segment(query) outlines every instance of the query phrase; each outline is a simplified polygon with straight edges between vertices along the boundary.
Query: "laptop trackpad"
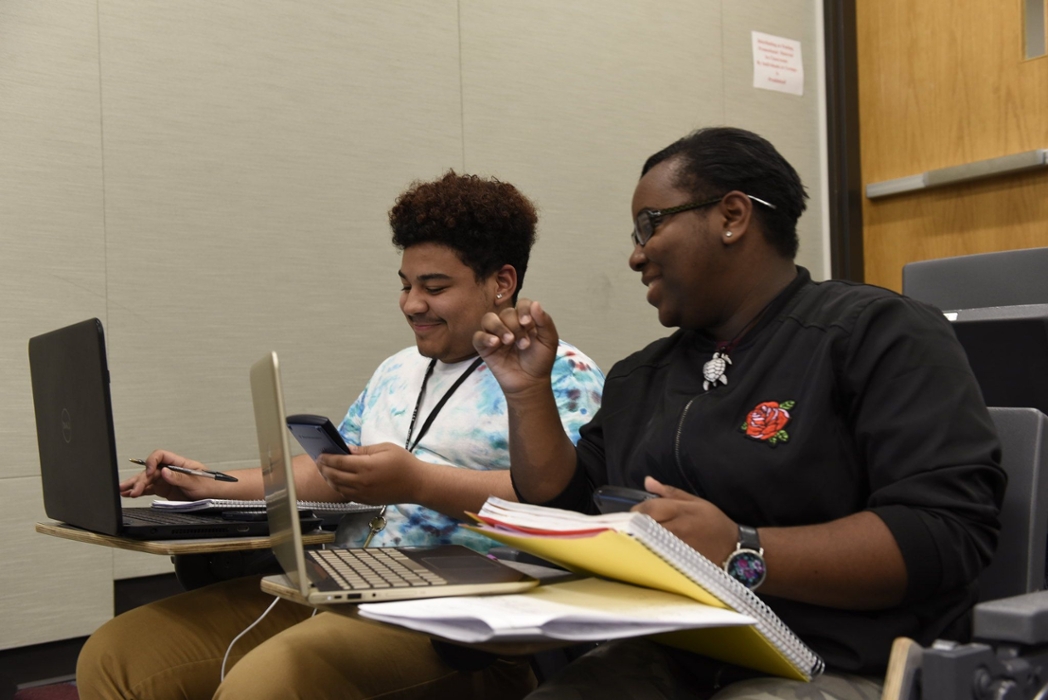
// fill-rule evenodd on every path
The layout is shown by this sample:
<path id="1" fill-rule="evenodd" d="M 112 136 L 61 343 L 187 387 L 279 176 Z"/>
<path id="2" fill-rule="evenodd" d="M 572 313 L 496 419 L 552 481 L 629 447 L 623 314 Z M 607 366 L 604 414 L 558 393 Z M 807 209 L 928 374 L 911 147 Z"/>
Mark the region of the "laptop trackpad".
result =
<path id="1" fill-rule="evenodd" d="M 423 563 L 432 568 L 439 569 L 461 570 L 472 569 L 476 570 L 481 569 L 498 567 L 499 565 L 492 561 L 483 557 L 469 556 L 445 556 L 443 557 L 426 557 L 422 558 Z"/>
<path id="2" fill-rule="evenodd" d="M 446 579 L 450 583 L 468 583 L 491 582 L 520 580 L 523 576 L 519 572 L 479 554 L 453 555 L 444 554 L 436 556 L 423 556 L 419 558 L 423 564 Z"/>

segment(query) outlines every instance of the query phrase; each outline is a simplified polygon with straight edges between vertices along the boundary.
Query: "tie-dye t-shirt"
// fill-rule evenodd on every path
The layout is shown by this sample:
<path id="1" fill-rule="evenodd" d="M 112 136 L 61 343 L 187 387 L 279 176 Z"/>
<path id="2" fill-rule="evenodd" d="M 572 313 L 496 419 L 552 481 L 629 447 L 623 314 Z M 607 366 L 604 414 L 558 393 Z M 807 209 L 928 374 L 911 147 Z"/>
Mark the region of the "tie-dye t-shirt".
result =
<path id="1" fill-rule="evenodd" d="M 476 470 L 509 469 L 507 405 L 500 386 L 485 364 L 479 365 L 446 402 L 412 453 L 422 461 Z M 430 359 L 420 355 L 414 346 L 394 354 L 380 365 L 359 397 L 349 409 L 339 429 L 348 444 L 363 445 L 389 442 L 403 447 Z M 572 346 L 561 341 L 552 373 L 552 386 L 563 426 L 574 444 L 578 440 L 580 427 L 588 422 L 600 406 L 604 375 L 591 359 Z M 398 504 L 387 507 L 385 528 L 377 533 L 369 546 L 411 546 L 459 543 L 484 553 L 497 543 L 457 526 L 460 521 L 416 504 Z M 438 361 L 428 382 L 415 426 L 412 442 L 438 402 L 475 359 L 449 365 Z M 367 533 L 367 518 L 347 518 L 339 529 L 339 544 L 360 547 Z"/>

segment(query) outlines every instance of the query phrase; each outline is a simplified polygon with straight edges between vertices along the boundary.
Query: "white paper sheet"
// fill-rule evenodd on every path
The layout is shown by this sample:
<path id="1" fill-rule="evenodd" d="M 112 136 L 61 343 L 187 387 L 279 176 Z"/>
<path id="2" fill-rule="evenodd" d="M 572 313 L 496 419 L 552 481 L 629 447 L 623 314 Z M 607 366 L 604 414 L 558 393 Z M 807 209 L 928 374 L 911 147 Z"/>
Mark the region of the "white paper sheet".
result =
<path id="1" fill-rule="evenodd" d="M 804 79 L 801 45 L 798 41 L 754 31 L 751 31 L 754 68 L 753 87 L 798 95 L 803 95 Z"/>
<path id="2" fill-rule="evenodd" d="M 664 592 L 596 578 L 590 578 L 563 583 L 542 586 L 526 593 L 495 596 L 471 596 L 364 604 L 358 607 L 362 616 L 462 642 L 563 640 L 588 641 L 632 637 L 684 629 L 754 624 L 753 619 L 735 612 L 703 605 L 684 597 Z"/>

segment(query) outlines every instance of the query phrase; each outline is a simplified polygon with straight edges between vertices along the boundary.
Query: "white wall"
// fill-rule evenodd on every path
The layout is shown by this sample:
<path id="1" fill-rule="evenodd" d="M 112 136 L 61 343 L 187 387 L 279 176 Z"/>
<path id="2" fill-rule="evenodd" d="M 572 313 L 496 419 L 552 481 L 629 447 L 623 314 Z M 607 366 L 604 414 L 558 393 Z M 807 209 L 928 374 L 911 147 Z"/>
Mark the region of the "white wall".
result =
<path id="1" fill-rule="evenodd" d="M 0 614 L 0 649 L 88 634 L 112 614 L 112 580 L 170 570 L 166 559 L 61 542 L 33 533 L 32 524 L 43 517 L 26 346 L 29 337 L 95 315 L 106 327 L 120 461 L 166 446 L 225 470 L 255 463 L 247 367 L 270 349 L 281 353 L 288 412 L 319 412 L 339 419 L 380 360 L 413 340 L 397 308 L 397 255 L 390 245 L 386 211 L 411 180 L 433 178 L 447 169 L 498 176 L 519 186 L 540 207 L 540 236 L 525 283 L 526 293 L 545 302 L 566 337 L 608 369 L 614 361 L 664 333 L 627 264 L 630 196 L 644 158 L 695 127 L 725 123 L 750 128 L 769 138 L 797 168 L 814 198 L 801 223 L 801 261 L 819 278 L 824 267 L 816 49 L 819 33 L 813 0 L 665 0 L 658 2 L 534 0 L 510 3 L 481 0 L 295 2 L 291 0 L 96 0 L 1 0 L 0 13 L 0 392 Z M 750 30 L 802 40 L 807 82 L 804 98 L 752 89 Z"/>

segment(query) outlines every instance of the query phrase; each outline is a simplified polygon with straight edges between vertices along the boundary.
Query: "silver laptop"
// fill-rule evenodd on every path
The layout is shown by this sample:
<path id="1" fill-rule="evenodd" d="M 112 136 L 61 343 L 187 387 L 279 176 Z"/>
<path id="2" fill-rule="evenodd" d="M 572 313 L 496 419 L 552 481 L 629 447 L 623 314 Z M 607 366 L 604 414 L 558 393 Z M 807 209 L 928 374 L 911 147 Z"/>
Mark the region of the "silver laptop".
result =
<path id="1" fill-rule="evenodd" d="M 252 393 L 272 547 L 291 585 L 310 603 L 323 604 L 519 592 L 538 585 L 537 580 L 463 546 L 453 545 L 430 547 L 389 547 L 304 549 L 300 524 L 291 505 L 297 502 L 277 355 L 273 352 L 255 363 L 250 372 Z"/>

